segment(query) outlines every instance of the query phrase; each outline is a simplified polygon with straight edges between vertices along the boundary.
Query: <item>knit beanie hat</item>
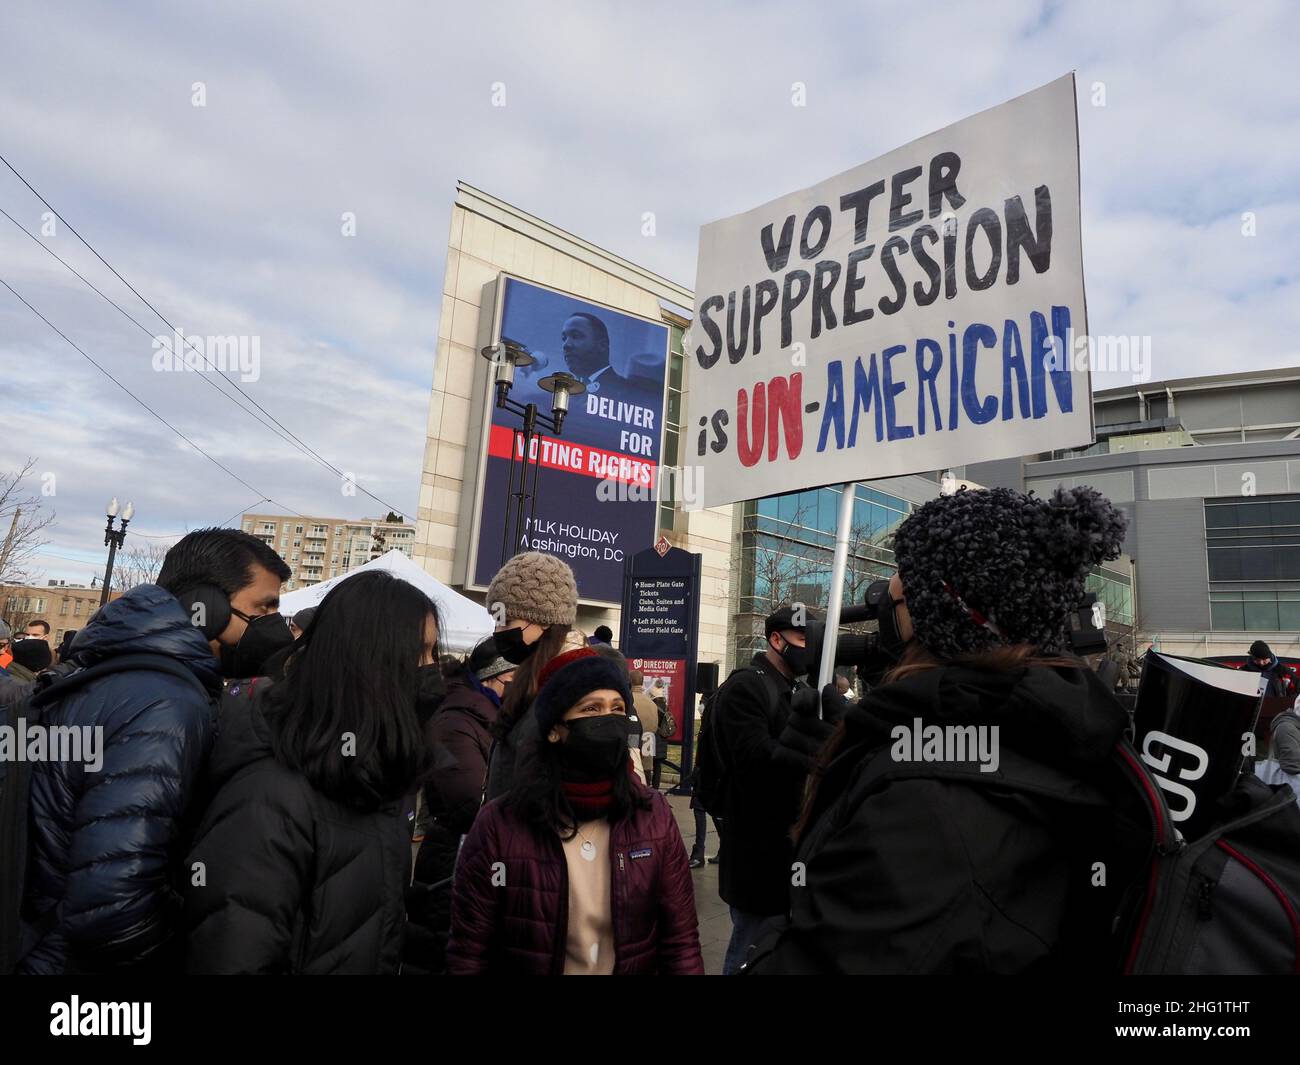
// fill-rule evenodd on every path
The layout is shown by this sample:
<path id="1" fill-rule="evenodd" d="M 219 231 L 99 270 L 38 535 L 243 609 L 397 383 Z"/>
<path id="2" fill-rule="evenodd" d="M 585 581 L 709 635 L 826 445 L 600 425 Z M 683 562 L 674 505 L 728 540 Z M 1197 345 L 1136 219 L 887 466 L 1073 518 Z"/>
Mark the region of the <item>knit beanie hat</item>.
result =
<path id="1" fill-rule="evenodd" d="M 16 663 L 35 673 L 48 668 L 52 661 L 52 651 L 47 641 L 40 638 L 28 638 L 14 641 L 11 646 L 13 658 Z"/>
<path id="2" fill-rule="evenodd" d="M 1264 640 L 1257 640 L 1250 645 L 1249 654 L 1251 658 L 1270 659 L 1273 657 L 1270 646 Z"/>
<path id="3" fill-rule="evenodd" d="M 565 712 L 586 695 L 596 690 L 613 690 L 623 696 L 625 707 L 631 706 L 632 699 L 626 673 L 615 661 L 596 653 L 592 648 L 583 647 L 557 656 L 544 667 L 539 677 L 540 689 L 533 706 L 539 729 L 539 735 L 546 736 L 554 725 L 562 719 Z"/>
<path id="4" fill-rule="evenodd" d="M 1123 513 L 1093 488 L 1056 489 L 1048 501 L 1004 488 L 961 490 L 925 503 L 900 524 L 894 536 L 894 548 L 907 606 L 917 641 L 944 660 L 1004 645 L 1029 643 L 1045 654 L 1066 653 L 1070 648 L 1068 619 L 1084 598 L 1087 575 L 1099 562 L 1118 557 L 1128 522 Z"/>
<path id="5" fill-rule="evenodd" d="M 487 637 L 474 648 L 468 659 L 467 666 L 469 671 L 482 683 L 519 668 L 500 656 L 494 637 Z"/>
<path id="6" fill-rule="evenodd" d="M 495 612 L 495 604 L 500 603 L 505 616 L 499 620 L 521 619 L 540 625 L 572 625 L 576 619 L 577 605 L 577 590 L 573 570 L 558 558 L 537 552 L 523 552 L 512 557 L 498 571 L 489 585 L 486 600 L 488 610 Z"/>

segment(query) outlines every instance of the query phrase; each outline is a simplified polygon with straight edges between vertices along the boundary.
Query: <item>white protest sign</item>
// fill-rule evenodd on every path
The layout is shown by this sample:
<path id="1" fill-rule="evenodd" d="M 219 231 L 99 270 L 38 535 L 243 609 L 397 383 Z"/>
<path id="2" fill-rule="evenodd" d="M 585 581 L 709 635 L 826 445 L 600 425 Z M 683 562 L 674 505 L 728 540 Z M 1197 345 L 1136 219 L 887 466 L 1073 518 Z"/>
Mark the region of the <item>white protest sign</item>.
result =
<path id="1" fill-rule="evenodd" d="M 974 462 L 1088 444 L 1093 438 L 1090 378 L 1085 351 L 1086 325 L 1080 239 L 1078 144 L 1073 74 L 948 127 L 820 184 L 701 229 L 694 323 L 689 332 L 689 416 L 683 427 L 683 464 L 702 466 L 704 506 L 826 485 L 948 468 Z"/>

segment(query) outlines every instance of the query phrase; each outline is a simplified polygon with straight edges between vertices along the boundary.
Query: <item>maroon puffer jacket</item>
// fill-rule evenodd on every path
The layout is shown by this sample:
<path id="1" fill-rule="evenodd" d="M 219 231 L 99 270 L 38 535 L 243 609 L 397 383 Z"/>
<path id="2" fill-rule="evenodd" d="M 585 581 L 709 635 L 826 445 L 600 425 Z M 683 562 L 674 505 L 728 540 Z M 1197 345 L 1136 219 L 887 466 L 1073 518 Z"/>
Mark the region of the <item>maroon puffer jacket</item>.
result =
<path id="1" fill-rule="evenodd" d="M 558 835 L 537 833 L 497 798 L 482 809 L 463 845 L 458 863 L 453 897 L 451 935 L 447 950 L 448 972 L 453 975 L 561 975 L 564 967 L 568 916 L 568 879 L 566 862 Z M 639 810 L 611 827 L 613 928 L 616 954 L 614 974 L 704 975 L 687 851 L 666 798 L 654 792 L 651 810 Z"/>

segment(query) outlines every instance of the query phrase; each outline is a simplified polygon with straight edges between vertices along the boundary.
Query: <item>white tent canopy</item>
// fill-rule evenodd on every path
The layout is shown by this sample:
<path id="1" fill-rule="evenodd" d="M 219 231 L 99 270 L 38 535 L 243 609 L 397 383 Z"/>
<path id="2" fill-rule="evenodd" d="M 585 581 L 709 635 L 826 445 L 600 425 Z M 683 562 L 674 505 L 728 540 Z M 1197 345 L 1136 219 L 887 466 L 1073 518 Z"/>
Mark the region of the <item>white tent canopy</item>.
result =
<path id="1" fill-rule="evenodd" d="M 417 587 L 436 603 L 442 622 L 439 641 L 440 648 L 445 651 L 466 652 L 494 630 L 493 618 L 483 606 L 449 588 L 427 573 L 400 550 L 393 549 L 363 565 L 342 575 L 309 587 L 289 592 L 281 597 L 280 612 L 287 618 L 303 609 L 317 606 L 336 585 L 360 573 L 376 570 L 383 570 Z"/>

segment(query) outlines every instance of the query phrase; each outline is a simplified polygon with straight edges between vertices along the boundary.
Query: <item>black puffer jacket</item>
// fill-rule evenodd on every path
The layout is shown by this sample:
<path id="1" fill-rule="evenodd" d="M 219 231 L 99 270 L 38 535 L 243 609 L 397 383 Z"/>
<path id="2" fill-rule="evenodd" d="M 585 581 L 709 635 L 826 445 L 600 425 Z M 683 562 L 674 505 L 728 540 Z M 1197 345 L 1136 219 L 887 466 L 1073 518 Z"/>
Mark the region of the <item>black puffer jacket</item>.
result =
<path id="1" fill-rule="evenodd" d="M 468 832 L 481 805 L 492 741 L 491 729 L 500 709 L 494 694 L 464 672 L 449 680 L 446 694 L 427 726 L 433 754 L 433 770 L 423 792 L 429 821 L 415 864 L 414 882 L 408 894 L 408 922 L 403 974 L 443 973 L 445 966 L 445 950 L 450 928 L 451 906 L 451 880 L 462 836 Z"/>
<path id="2" fill-rule="evenodd" d="M 817 796 L 817 816 L 798 850 L 789 922 L 756 946 L 747 971 L 768 974 L 1114 972 L 1118 953 L 1110 931 L 1124 891 L 1138 873 L 1153 841 L 1133 787 L 1112 768 L 1110 753 L 1125 727 L 1127 715 L 1090 670 L 1038 667 L 1002 674 L 949 665 L 874 689 L 844 719 L 846 746 L 833 758 Z M 997 771 L 981 772 L 979 760 L 907 763 L 896 745 L 919 721 L 925 726 L 997 726 Z"/>
<path id="3" fill-rule="evenodd" d="M 274 760 L 270 728 L 262 712 L 262 695 L 269 681 L 232 684 L 223 700 L 210 768 L 216 794 L 203 817 L 185 869 L 202 862 L 203 884 L 196 885 L 192 874 L 184 890 L 189 931 L 185 969 L 191 973 L 392 974 L 398 971 L 404 919 L 403 892 L 410 874 L 410 832 L 399 803 L 384 803 L 361 811 L 318 792 L 304 776 Z"/>
<path id="4" fill-rule="evenodd" d="M 222 686 L 218 663 L 209 646 L 173 595 L 155 585 L 140 585 L 99 610 L 75 638 L 74 656 L 85 665 L 107 664 L 124 655 L 153 655 L 169 659 L 195 678 L 147 669 L 115 673 L 86 683 L 46 710 L 43 725 L 103 729 L 102 765 L 91 773 L 84 762 L 48 761 L 33 765 L 30 806 L 32 852 L 23 915 L 28 939 L 36 942 L 19 967 L 22 972 L 46 974 L 175 962 L 167 956 L 179 912 L 179 898 L 173 886 L 174 863 L 184 852 L 191 801 L 213 731 L 211 698 Z"/>

